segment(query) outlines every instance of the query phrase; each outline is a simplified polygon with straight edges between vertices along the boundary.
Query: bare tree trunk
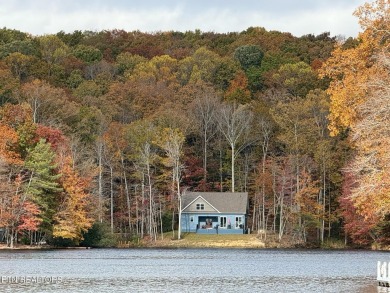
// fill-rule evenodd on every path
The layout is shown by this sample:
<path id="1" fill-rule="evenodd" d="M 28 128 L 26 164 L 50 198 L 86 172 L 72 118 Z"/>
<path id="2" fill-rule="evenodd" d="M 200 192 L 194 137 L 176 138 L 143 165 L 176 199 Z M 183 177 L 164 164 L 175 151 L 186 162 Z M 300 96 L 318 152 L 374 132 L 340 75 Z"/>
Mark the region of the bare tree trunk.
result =
<path id="1" fill-rule="evenodd" d="M 180 241 L 181 237 L 181 209 L 182 209 L 181 204 L 181 200 L 180 181 L 180 170 L 179 161 L 176 161 L 175 169 L 176 185 L 176 190 L 178 198 L 178 217 L 179 215 L 178 224 L 178 238 Z"/>
<path id="2" fill-rule="evenodd" d="M 174 240 L 175 238 L 175 207 L 173 207 L 172 216 L 172 236 Z M 175 186 L 174 170 L 173 172 L 172 170 L 172 187 L 171 185 L 172 191 L 172 201 L 174 200 Z"/>
<path id="3" fill-rule="evenodd" d="M 283 236 L 285 227 L 284 212 L 284 195 L 285 191 L 284 191 L 286 180 L 285 176 L 283 176 L 282 181 L 282 186 L 279 198 L 280 213 L 279 214 L 279 233 L 278 237 L 279 241 L 281 241 Z"/>
<path id="4" fill-rule="evenodd" d="M 323 181 L 323 186 L 322 201 L 321 203 L 322 207 L 322 211 L 321 228 L 321 243 L 325 242 L 324 241 L 325 227 L 325 223 L 326 205 L 326 170 L 325 163 L 324 161 L 323 168 L 323 175 L 322 173 Z"/>
<path id="5" fill-rule="evenodd" d="M 10 239 L 10 243 L 9 241 L 10 245 L 9 244 L 10 248 L 14 248 L 14 236 L 15 232 L 14 231 L 14 227 L 11 228 Z"/>
<path id="6" fill-rule="evenodd" d="M 149 234 L 152 238 L 153 236 L 153 232 L 154 222 L 153 203 L 153 197 L 151 180 L 150 167 L 149 161 L 148 160 L 146 165 L 147 171 L 147 175 L 148 188 L 149 198 Z"/>
<path id="7" fill-rule="evenodd" d="M 110 220 L 111 226 L 110 224 L 111 230 L 112 235 L 114 232 L 114 203 L 113 196 L 114 198 L 113 181 L 113 168 L 114 167 L 110 166 Z"/>
<path id="8" fill-rule="evenodd" d="M 160 228 L 161 238 L 163 241 L 164 237 L 163 225 L 162 214 L 162 209 L 161 200 L 160 198 L 159 207 L 159 212 L 160 224 Z"/>
<path id="9" fill-rule="evenodd" d="M 157 241 L 157 210 L 156 205 L 157 204 L 153 203 L 152 208 L 152 212 L 153 218 L 152 222 L 153 226 L 152 233 L 154 242 L 155 241 Z"/>
<path id="10" fill-rule="evenodd" d="M 103 161 L 102 163 L 103 157 L 103 144 L 100 142 L 99 141 L 97 146 L 98 164 L 99 171 L 98 180 L 98 194 L 99 200 L 98 198 L 99 208 L 99 215 L 98 213 L 99 220 L 102 224 L 103 220 L 103 214 L 102 216 L 103 210 Z"/>
<path id="11" fill-rule="evenodd" d="M 272 173 L 273 181 L 272 185 L 273 183 L 272 189 L 273 187 L 273 211 L 274 215 L 273 222 L 273 232 L 276 233 L 276 228 L 277 210 L 277 206 L 276 183 L 276 173 L 273 167 Z"/>
<path id="12" fill-rule="evenodd" d="M 279 233 L 278 237 L 279 241 L 281 241 L 283 236 L 284 230 L 284 199 L 284 195 L 282 194 L 280 198 L 280 206 L 279 223 Z"/>
<path id="13" fill-rule="evenodd" d="M 33 122 L 36 123 L 37 123 L 37 117 L 38 109 L 40 105 L 38 101 L 38 98 L 34 98 L 33 103 Z"/>
<path id="14" fill-rule="evenodd" d="M 219 159 L 220 167 L 219 165 L 220 175 L 220 192 L 223 192 L 223 169 L 222 152 L 221 145 L 220 143 L 219 154 Z"/>
<path id="15" fill-rule="evenodd" d="M 262 195 L 262 215 L 261 213 L 262 219 L 262 225 L 263 223 L 262 229 L 264 234 L 266 234 L 265 215 L 265 178 L 265 169 L 266 151 L 265 153 L 264 148 L 263 146 L 263 150 L 262 167 Z"/>
<path id="16" fill-rule="evenodd" d="M 178 238 L 180 241 L 181 237 L 181 211 L 182 207 L 181 203 L 181 199 L 180 190 L 179 193 L 178 198 L 179 204 L 178 202 L 179 207 L 178 210 L 179 208 L 179 212 L 178 227 Z M 178 187 L 179 189 L 179 186 Z"/>
<path id="17" fill-rule="evenodd" d="M 121 156 L 121 161 L 123 172 L 124 181 L 125 185 L 125 190 L 127 206 L 128 220 L 129 231 L 131 234 L 132 229 L 131 224 L 131 207 L 130 194 L 127 179 L 125 167 L 124 160 L 123 156 Z"/>
<path id="18" fill-rule="evenodd" d="M 244 192 L 247 192 L 248 190 L 248 181 L 250 166 L 250 161 L 249 154 L 247 153 L 245 153 L 245 157 L 244 170 Z"/>
<path id="19" fill-rule="evenodd" d="M 240 152 L 247 146 L 251 143 L 248 138 L 250 128 L 250 124 L 252 120 L 253 115 L 246 106 L 233 104 L 227 104 L 220 108 L 219 119 L 219 127 L 221 132 L 230 146 L 232 151 L 231 158 L 231 191 L 235 193 L 235 173 L 234 171 L 235 159 Z M 242 143 L 238 142 L 242 141 Z"/>
<path id="20" fill-rule="evenodd" d="M 256 200 L 254 199 L 253 209 L 252 222 L 252 231 L 253 231 L 257 230 L 255 226 L 256 210 Z"/>
<path id="21" fill-rule="evenodd" d="M 331 236 L 331 194 L 329 189 L 328 194 L 328 238 L 332 237 Z"/>
<path id="22" fill-rule="evenodd" d="M 235 192 L 235 151 L 234 144 L 231 144 L 231 176 L 231 191 L 234 192 Z"/>
<path id="23" fill-rule="evenodd" d="M 295 148 L 296 168 L 296 194 L 300 194 L 300 164 L 299 159 L 300 159 L 299 155 L 298 140 L 298 129 L 297 131 L 298 126 L 297 123 L 294 123 L 294 134 Z M 299 205 L 297 205 L 298 221 L 298 225 L 299 235 L 302 235 L 303 231 L 303 227 L 301 210 Z"/>
<path id="24" fill-rule="evenodd" d="M 136 210 L 136 226 L 137 236 L 141 235 L 140 234 L 140 227 L 139 222 L 140 216 L 139 211 L 139 207 L 138 203 L 139 199 L 137 193 L 137 185 L 135 185 L 134 188 L 134 195 L 136 207 L 135 206 Z"/>
<path id="25" fill-rule="evenodd" d="M 181 173 L 182 168 L 180 162 L 184 140 L 184 136 L 179 129 L 168 129 L 165 133 L 165 140 L 162 145 L 170 162 L 169 165 L 172 169 L 172 193 L 173 199 L 176 193 L 179 201 L 178 208 L 179 219 L 178 236 L 179 240 L 181 236 L 181 201 L 180 187 Z M 171 220 L 174 221 L 174 219 Z"/>
<path id="26" fill-rule="evenodd" d="M 206 192 L 207 184 L 207 146 L 211 138 L 215 136 L 216 132 L 216 124 L 215 113 L 219 104 L 218 100 L 217 95 L 212 88 L 200 88 L 201 90 L 200 95 L 196 98 L 195 102 L 195 106 L 193 110 L 193 114 L 196 121 L 199 127 L 199 132 L 203 139 L 202 143 L 203 145 L 203 176 L 204 184 L 203 188 Z"/>
<path id="27" fill-rule="evenodd" d="M 141 238 L 145 237 L 144 236 L 145 218 L 145 206 L 144 208 L 145 196 L 144 180 L 144 176 L 142 179 L 141 190 L 142 197 L 141 210 Z"/>
<path id="28" fill-rule="evenodd" d="M 203 150 L 203 175 L 204 185 L 203 190 L 206 191 L 207 185 L 207 144 L 208 140 L 207 133 L 207 128 L 205 128 L 204 131 L 204 136 L 203 145 L 204 143 Z"/>
<path id="29" fill-rule="evenodd" d="M 261 119 L 260 123 L 262 135 L 262 225 L 263 223 L 262 230 L 264 231 L 265 235 L 267 230 L 265 215 L 265 203 L 266 199 L 265 198 L 266 193 L 265 192 L 265 184 L 266 162 L 268 151 L 269 142 L 271 131 L 271 124 L 263 119 Z"/>

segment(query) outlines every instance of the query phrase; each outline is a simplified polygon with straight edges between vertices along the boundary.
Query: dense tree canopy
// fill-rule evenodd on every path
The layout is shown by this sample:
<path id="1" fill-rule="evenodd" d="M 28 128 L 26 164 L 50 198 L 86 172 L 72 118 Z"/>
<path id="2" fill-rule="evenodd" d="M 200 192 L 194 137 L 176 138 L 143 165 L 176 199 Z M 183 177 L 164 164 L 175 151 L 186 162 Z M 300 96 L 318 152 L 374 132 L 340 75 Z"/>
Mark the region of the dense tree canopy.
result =
<path id="1" fill-rule="evenodd" d="M 6 28 L 0 29 L 0 182 L 1 189 L 0 227 L 4 227 L 5 238 L 10 245 L 22 238 L 31 243 L 42 240 L 80 242 L 94 221 L 107 223 L 110 231 L 124 238 L 145 237 L 156 239 L 159 234 L 177 228 L 178 199 L 183 190 L 219 191 L 247 191 L 250 196 L 248 227 L 263 235 L 271 232 L 280 242 L 288 235 L 297 243 L 323 243 L 326 238 L 347 238 L 356 244 L 387 243 L 386 222 L 389 217 L 389 156 L 386 148 L 389 144 L 388 73 L 389 8 L 386 1 L 380 0 L 357 9 L 363 31 L 358 38 L 341 42 L 327 33 L 298 37 L 253 26 L 242 32 L 222 34 L 201 31 L 144 33 L 138 31 L 60 32 L 55 35 L 36 36 Z"/>

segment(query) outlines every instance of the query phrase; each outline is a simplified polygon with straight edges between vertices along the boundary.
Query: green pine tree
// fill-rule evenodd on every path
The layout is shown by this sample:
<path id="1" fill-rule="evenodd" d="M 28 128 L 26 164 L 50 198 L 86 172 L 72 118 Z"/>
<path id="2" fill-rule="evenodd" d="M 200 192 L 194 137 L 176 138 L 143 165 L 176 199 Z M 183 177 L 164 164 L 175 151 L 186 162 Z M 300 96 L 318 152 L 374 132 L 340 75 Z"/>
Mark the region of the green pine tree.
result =
<path id="1" fill-rule="evenodd" d="M 29 179 L 26 186 L 26 193 L 30 195 L 35 203 L 40 207 L 41 215 L 43 221 L 41 226 L 43 231 L 47 232 L 51 231 L 51 225 L 55 209 L 57 204 L 56 201 L 56 194 L 62 191 L 58 182 L 61 175 L 56 172 L 57 166 L 54 161 L 55 157 L 55 153 L 53 152 L 49 143 L 46 143 L 44 139 L 41 139 L 35 146 L 34 148 L 28 150 L 28 154 L 26 159 L 25 166 L 29 173 Z"/>

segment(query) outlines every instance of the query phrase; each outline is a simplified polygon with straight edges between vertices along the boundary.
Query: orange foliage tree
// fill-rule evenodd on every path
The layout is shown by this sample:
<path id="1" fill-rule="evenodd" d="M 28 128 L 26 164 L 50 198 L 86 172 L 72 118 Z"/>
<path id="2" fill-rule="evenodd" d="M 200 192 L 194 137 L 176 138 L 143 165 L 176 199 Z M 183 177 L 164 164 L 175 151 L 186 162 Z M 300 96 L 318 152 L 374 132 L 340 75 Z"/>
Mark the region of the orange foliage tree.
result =
<path id="1" fill-rule="evenodd" d="M 83 233 L 85 232 L 91 227 L 93 220 L 89 215 L 88 206 L 90 194 L 86 191 L 89 185 L 89 181 L 85 178 L 80 177 L 78 173 L 72 168 L 73 164 L 72 159 L 68 156 L 66 156 L 60 168 L 60 171 L 62 175 L 60 180 L 63 190 L 57 211 L 54 217 L 53 237 L 57 238 L 61 238 L 73 240 L 77 243 L 83 239 Z"/>
<path id="2" fill-rule="evenodd" d="M 346 170 L 355 181 L 348 193 L 348 197 L 356 211 L 357 215 L 373 227 L 372 223 L 380 224 L 390 212 L 390 160 L 387 149 L 390 143 L 389 126 L 388 122 L 390 118 L 389 100 L 390 94 L 389 79 L 389 72 L 390 56 L 388 52 L 390 41 L 390 2 L 382 0 L 377 0 L 376 2 L 364 5 L 356 10 L 355 15 L 359 17 L 361 26 L 364 30 L 359 36 L 359 41 L 356 46 L 344 50 L 342 46 L 337 47 L 322 69 L 322 75 L 329 77 L 331 81 L 328 92 L 331 97 L 330 114 L 330 130 L 334 135 L 345 129 L 349 129 L 351 142 L 355 148 L 354 156 Z"/>
<path id="3" fill-rule="evenodd" d="M 23 181 L 22 177 L 19 173 L 13 181 L 5 180 L 3 174 L 0 174 L 0 200 L 2 204 L 0 206 L 0 226 L 5 228 L 5 233 L 8 246 L 13 247 L 17 239 L 17 233 L 25 231 L 36 231 L 38 228 L 41 221 L 39 217 L 40 211 L 38 207 L 24 191 L 22 187 Z"/>

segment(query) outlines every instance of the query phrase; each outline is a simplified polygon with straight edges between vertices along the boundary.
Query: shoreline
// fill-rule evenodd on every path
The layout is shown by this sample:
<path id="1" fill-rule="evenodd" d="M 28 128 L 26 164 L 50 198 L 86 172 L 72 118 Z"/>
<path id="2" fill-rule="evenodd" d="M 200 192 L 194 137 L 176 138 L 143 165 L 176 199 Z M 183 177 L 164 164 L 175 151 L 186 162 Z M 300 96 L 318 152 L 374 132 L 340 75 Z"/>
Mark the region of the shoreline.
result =
<path id="1" fill-rule="evenodd" d="M 119 241 L 115 247 L 82 247 L 78 246 L 70 247 L 62 247 L 47 245 L 35 246 L 16 244 L 12 249 L 5 244 L 0 244 L 0 250 L 34 250 L 69 249 L 83 249 L 116 248 L 120 249 L 129 248 L 167 248 L 176 249 L 185 248 L 200 249 L 205 248 L 228 249 L 310 249 L 315 250 L 319 249 L 328 250 L 356 250 L 389 251 L 390 247 L 385 247 L 377 245 L 373 245 L 370 247 L 365 247 L 359 248 L 346 245 L 340 241 L 335 240 L 326 242 L 322 245 L 314 245 L 299 243 L 295 243 L 286 239 L 279 243 L 272 235 L 268 235 L 267 238 L 258 234 L 226 235 L 201 235 L 193 233 L 183 234 L 181 240 L 174 239 L 172 233 L 164 233 L 163 238 L 160 238 L 155 241 L 147 238 L 140 240 L 136 242 L 132 241 Z"/>
<path id="2" fill-rule="evenodd" d="M 156 244 L 154 245 L 137 246 L 135 245 L 130 246 L 110 247 L 53 247 L 55 246 L 37 247 L 39 246 L 33 247 L 28 246 L 9 248 L 11 247 L 0 247 L 0 251 L 28 251 L 51 250 L 88 250 L 111 249 L 216 249 L 227 250 L 231 249 L 262 250 L 318 250 L 337 251 L 344 250 L 346 251 L 351 250 L 360 251 L 390 251 L 390 248 L 356 248 L 352 247 L 336 248 L 310 247 L 306 247 L 302 246 L 298 247 L 294 246 L 289 247 L 287 246 L 280 247 L 276 246 L 267 246 L 263 247 L 257 246 L 217 246 L 209 245 L 205 246 L 165 245 L 160 245 Z"/>
<path id="3" fill-rule="evenodd" d="M 0 251 L 5 250 L 12 250 L 10 251 L 17 250 L 42 250 L 61 249 L 91 249 L 91 247 L 83 247 L 79 246 L 71 247 L 59 247 L 47 245 L 36 246 L 24 245 L 19 245 L 18 243 L 16 246 L 15 244 L 13 248 L 6 246 L 6 244 L 0 244 Z"/>

